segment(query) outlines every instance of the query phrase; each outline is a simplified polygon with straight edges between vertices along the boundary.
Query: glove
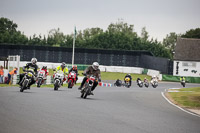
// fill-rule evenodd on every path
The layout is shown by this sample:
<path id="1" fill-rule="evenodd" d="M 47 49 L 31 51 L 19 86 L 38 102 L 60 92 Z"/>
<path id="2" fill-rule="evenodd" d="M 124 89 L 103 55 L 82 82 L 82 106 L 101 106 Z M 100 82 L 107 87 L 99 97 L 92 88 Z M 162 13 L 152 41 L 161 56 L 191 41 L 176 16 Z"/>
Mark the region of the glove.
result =
<path id="1" fill-rule="evenodd" d="M 98 81 L 101 82 L 101 79 L 99 77 Z"/>

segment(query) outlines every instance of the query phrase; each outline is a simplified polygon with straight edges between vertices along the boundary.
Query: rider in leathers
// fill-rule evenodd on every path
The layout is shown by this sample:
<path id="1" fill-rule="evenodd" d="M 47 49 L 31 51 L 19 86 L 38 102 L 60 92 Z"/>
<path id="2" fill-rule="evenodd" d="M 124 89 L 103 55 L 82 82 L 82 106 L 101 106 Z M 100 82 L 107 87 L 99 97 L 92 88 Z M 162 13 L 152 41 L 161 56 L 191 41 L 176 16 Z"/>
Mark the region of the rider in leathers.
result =
<path id="1" fill-rule="evenodd" d="M 23 71 L 26 71 L 26 68 L 28 70 L 30 68 L 34 70 L 34 75 L 37 76 L 37 71 L 38 67 L 36 63 L 37 63 L 37 59 L 36 58 L 32 58 L 31 61 L 31 63 L 27 63 L 26 66 L 23 67 Z M 18 83 L 21 87 L 22 84 L 21 81 L 23 78 L 25 74 L 26 73 L 22 73 L 21 75 L 20 73 L 20 79 Z M 30 89 L 30 86 L 36 82 L 35 78 L 32 78 L 31 83 L 29 84 L 27 88 Z"/>
<path id="2" fill-rule="evenodd" d="M 80 91 L 88 78 L 88 76 L 92 75 L 95 76 L 96 76 L 97 80 L 98 78 L 98 81 L 97 81 L 94 81 L 93 87 L 91 89 L 92 92 L 91 93 L 93 96 L 93 91 L 98 84 L 98 82 L 99 80 L 99 82 L 101 82 L 101 76 L 98 62 L 95 62 L 91 65 L 93 66 L 90 66 L 85 70 L 83 74 L 86 75 L 83 79 L 83 80 L 80 87 L 78 88 Z"/>

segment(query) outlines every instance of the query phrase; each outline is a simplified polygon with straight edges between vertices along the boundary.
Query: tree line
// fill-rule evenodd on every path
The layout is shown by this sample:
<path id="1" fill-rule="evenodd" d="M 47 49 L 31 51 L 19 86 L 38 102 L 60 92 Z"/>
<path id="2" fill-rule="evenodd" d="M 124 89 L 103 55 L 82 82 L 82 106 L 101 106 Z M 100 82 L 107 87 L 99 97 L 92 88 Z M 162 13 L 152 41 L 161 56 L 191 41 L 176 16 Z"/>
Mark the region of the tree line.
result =
<path id="1" fill-rule="evenodd" d="M 144 50 L 151 51 L 155 56 L 159 57 L 163 57 L 167 58 L 172 59 L 172 55 L 174 50 L 177 38 L 179 36 L 187 38 L 200 38 L 200 28 L 192 29 L 188 31 L 184 34 L 177 34 L 173 32 L 166 35 L 166 39 L 165 37 L 162 42 L 157 41 L 157 40 L 152 38 L 150 39 L 145 27 L 143 27 L 141 31 L 141 35 L 138 35 L 134 30 L 134 25 L 129 25 L 127 22 L 119 21 L 115 23 L 111 23 L 105 31 L 102 29 L 97 27 L 95 28 L 88 28 L 82 31 L 77 31 L 76 36 L 76 48 L 91 48 L 100 49 L 123 50 Z M 18 25 L 11 20 L 7 18 L 1 17 L 0 20 L 0 43 L 9 44 L 26 45 L 45 46 L 68 47 L 72 47 L 74 34 L 65 35 L 61 32 L 59 28 L 50 30 L 47 37 L 35 34 L 31 37 L 27 37 L 22 31 L 17 30 Z"/>

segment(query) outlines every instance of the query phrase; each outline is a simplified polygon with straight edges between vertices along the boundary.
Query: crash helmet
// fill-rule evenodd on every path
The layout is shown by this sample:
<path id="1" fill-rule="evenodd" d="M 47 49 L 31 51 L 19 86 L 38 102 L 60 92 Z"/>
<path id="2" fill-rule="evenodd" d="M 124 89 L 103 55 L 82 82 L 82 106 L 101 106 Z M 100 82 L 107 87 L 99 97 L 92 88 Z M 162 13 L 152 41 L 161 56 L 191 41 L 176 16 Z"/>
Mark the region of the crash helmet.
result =
<path id="1" fill-rule="evenodd" d="M 77 66 L 75 65 L 73 65 L 73 70 L 77 70 Z"/>
<path id="2" fill-rule="evenodd" d="M 65 62 L 62 62 L 61 67 L 64 68 L 65 68 L 65 64 L 66 66 Z"/>
<path id="3" fill-rule="evenodd" d="M 93 62 L 92 66 L 94 70 L 97 70 L 99 67 L 99 63 L 97 62 Z"/>
<path id="4" fill-rule="evenodd" d="M 36 66 L 37 60 L 36 58 L 32 58 L 31 61 L 31 62 L 34 66 L 35 64 Z"/>

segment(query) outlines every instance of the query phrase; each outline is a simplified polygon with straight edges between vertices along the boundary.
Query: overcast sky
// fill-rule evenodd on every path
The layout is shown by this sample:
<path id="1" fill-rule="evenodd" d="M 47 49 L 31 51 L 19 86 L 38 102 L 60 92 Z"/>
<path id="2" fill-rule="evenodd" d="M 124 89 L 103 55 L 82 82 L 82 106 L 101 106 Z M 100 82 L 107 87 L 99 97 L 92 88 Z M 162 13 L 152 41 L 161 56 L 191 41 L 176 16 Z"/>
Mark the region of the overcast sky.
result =
<path id="1" fill-rule="evenodd" d="M 200 27 L 200 0 L 0 0 L 0 17 L 4 17 L 8 18 L 18 24 L 18 30 L 22 31 L 26 36 L 31 36 L 35 33 L 37 35 L 47 35 L 49 30 L 56 28 L 60 28 L 61 32 L 65 34 L 72 34 L 75 24 L 78 30 L 83 30 L 87 28 L 92 28 L 97 27 L 101 28 L 105 31 L 110 23 L 114 23 L 121 19 L 129 24 L 133 24 L 136 32 L 140 35 L 142 27 L 146 27 L 146 29 L 149 33 L 150 37 L 155 39 L 157 38 L 160 42 L 168 34 L 171 32 L 184 33 L 189 30 Z"/>

